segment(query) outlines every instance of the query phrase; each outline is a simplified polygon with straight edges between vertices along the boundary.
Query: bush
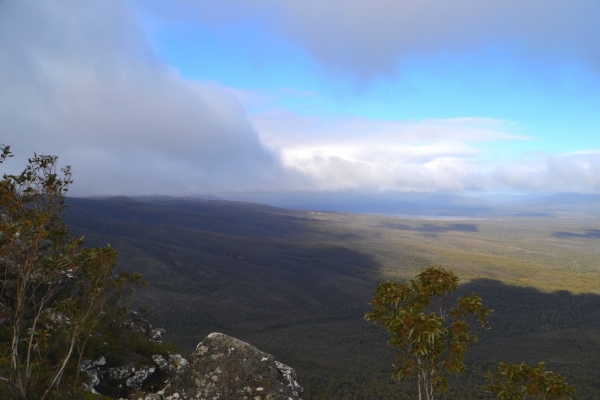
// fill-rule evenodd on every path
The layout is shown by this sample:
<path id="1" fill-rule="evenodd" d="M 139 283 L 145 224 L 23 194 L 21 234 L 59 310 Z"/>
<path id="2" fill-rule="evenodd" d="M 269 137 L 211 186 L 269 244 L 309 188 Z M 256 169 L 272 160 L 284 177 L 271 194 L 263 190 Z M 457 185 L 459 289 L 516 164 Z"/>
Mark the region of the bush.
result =
<path id="1" fill-rule="evenodd" d="M 141 275 L 124 272 L 116 275 L 115 270 L 117 253 L 109 246 L 102 248 L 87 248 L 83 246 L 83 238 L 71 235 L 60 217 L 68 187 L 72 183 L 70 167 L 57 170 L 57 157 L 35 154 L 21 175 L 4 175 L 0 183 L 0 354 L 0 397 L 27 399 L 40 398 L 77 397 L 85 377 L 80 374 L 79 365 L 86 354 L 92 353 L 99 331 L 114 321 L 123 300 L 130 289 L 143 283 Z M 9 147 L 2 145 L 0 149 L 0 164 L 12 156 Z"/>

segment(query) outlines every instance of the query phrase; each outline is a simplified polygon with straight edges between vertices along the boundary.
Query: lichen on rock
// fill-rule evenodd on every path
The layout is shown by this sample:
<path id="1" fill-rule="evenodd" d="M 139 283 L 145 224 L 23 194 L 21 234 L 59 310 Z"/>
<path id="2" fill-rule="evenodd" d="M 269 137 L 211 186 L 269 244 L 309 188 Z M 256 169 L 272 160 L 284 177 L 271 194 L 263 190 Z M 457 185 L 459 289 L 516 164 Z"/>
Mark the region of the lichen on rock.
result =
<path id="1" fill-rule="evenodd" d="M 300 400 L 302 389 L 297 381 L 295 371 L 290 367 L 275 360 L 273 356 L 263 352 L 253 346 L 238 339 L 219 333 L 212 333 L 199 343 L 189 359 L 189 365 L 184 365 L 162 393 L 165 400 L 186 399 L 230 399 L 263 400 Z"/>
<path id="2" fill-rule="evenodd" d="M 126 386 L 132 390 L 140 390 L 144 382 L 150 375 L 154 373 L 155 368 L 151 366 L 143 366 L 134 372 L 132 376 L 129 377 L 126 381 Z"/>

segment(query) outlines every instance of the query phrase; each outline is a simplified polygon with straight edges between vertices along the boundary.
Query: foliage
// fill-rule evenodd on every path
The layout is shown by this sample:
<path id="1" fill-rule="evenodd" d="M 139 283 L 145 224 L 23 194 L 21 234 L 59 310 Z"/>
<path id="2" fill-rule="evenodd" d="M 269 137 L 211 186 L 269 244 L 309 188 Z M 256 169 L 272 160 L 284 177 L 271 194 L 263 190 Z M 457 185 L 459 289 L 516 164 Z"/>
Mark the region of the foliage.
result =
<path id="1" fill-rule="evenodd" d="M 71 235 L 60 217 L 68 185 L 72 182 L 70 167 L 57 170 L 57 157 L 35 154 L 21 175 L 3 175 L 0 187 L 0 389 L 13 398 L 54 398 L 61 392 L 77 392 L 85 378 L 79 375 L 79 366 L 89 343 L 100 326 L 109 319 L 119 307 L 119 300 L 130 287 L 143 283 L 140 275 L 127 273 L 115 274 L 116 252 L 109 246 L 102 248 L 83 248 L 83 238 Z M 0 163 L 12 155 L 8 146 L 0 146 Z"/>
<path id="2" fill-rule="evenodd" d="M 464 357 L 467 347 L 478 341 L 469 322 L 473 318 L 483 327 L 488 326 L 487 318 L 492 311 L 483 307 L 481 298 L 477 295 L 459 298 L 455 307 L 448 309 L 449 295 L 457 289 L 459 280 L 452 272 L 436 267 L 429 267 L 420 273 L 416 278 L 404 283 L 389 282 L 379 283 L 370 302 L 373 311 L 366 314 L 365 318 L 385 328 L 392 336 L 388 343 L 391 347 L 397 348 L 397 364 L 393 373 L 395 379 L 402 380 L 416 374 L 418 381 L 419 399 L 433 400 L 435 394 L 448 389 L 447 373 L 461 373 L 465 371 Z"/>
<path id="3" fill-rule="evenodd" d="M 519 400 L 528 398 L 544 400 L 564 399 L 569 400 L 574 394 L 574 390 L 573 386 L 567 384 L 565 378 L 557 373 L 545 370 L 545 364 L 542 362 L 536 367 L 529 366 L 524 363 L 518 364 L 508 364 L 501 362 L 495 374 L 488 373 L 486 377 L 489 383 L 488 391 L 503 400 Z"/>

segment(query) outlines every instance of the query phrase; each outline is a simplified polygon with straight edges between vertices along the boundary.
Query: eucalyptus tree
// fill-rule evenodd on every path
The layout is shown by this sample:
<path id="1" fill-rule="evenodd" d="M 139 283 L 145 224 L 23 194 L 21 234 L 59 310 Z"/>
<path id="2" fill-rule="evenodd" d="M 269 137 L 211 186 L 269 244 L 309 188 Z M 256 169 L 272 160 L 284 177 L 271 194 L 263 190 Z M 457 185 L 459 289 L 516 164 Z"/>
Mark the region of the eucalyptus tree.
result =
<path id="1" fill-rule="evenodd" d="M 115 274 L 116 252 L 109 246 L 102 248 L 87 248 L 83 246 L 83 238 L 71 235 L 61 218 L 68 186 L 72 183 L 70 167 L 57 168 L 57 157 L 34 154 L 22 173 L 15 175 L 4 174 L 0 184 L 0 398 L 43 399 L 67 388 L 80 388 L 82 379 L 79 375 L 79 366 L 88 342 L 101 322 L 118 306 L 118 299 L 128 285 L 142 282 L 140 275 L 127 273 Z M 0 149 L 0 164 L 12 156 L 9 147 L 2 145 Z"/>
<path id="2" fill-rule="evenodd" d="M 574 395 L 574 387 L 567 384 L 566 379 L 559 374 L 551 371 L 547 371 L 545 367 L 545 363 L 541 362 L 536 367 L 532 367 L 524 363 L 518 364 L 508 364 L 501 362 L 495 374 L 489 373 L 486 377 L 489 383 L 487 390 L 501 400 L 522 400 L 526 399 L 549 400 L 570 400 Z"/>
<path id="3" fill-rule="evenodd" d="M 399 283 L 390 281 L 378 284 L 374 296 L 370 301 L 371 311 L 365 315 L 365 319 L 385 328 L 391 336 L 387 344 L 397 349 L 397 359 L 392 375 L 397 380 L 403 380 L 416 375 L 418 384 L 418 400 L 433 400 L 435 395 L 448 389 L 448 374 L 463 373 L 466 369 L 464 358 L 467 347 L 477 342 L 474 326 L 488 327 L 487 318 L 493 310 L 484 307 L 480 296 L 475 294 L 457 299 L 455 306 L 450 307 L 450 295 L 457 289 L 459 280 L 453 272 L 437 267 L 429 267 L 409 281 Z"/>

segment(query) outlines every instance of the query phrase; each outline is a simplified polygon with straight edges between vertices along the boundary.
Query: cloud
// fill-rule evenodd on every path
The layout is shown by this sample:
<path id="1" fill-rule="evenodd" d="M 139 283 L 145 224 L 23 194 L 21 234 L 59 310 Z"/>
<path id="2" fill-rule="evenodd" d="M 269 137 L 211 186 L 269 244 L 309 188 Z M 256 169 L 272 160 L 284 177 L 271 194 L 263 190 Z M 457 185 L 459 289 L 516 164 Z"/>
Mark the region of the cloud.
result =
<path id="1" fill-rule="evenodd" d="M 482 170 L 483 164 L 480 157 L 485 155 L 479 144 L 503 141 L 518 141 L 529 139 L 513 132 L 518 130 L 516 124 L 488 118 L 431 119 L 419 121 L 381 121 L 364 118 L 339 118 L 326 120 L 314 117 L 300 116 L 284 110 L 277 110 L 252 116 L 252 121 L 265 145 L 280 155 L 282 163 L 290 170 L 294 170 L 309 179 L 303 183 L 311 186 L 298 189 L 331 191 L 342 190 L 364 190 L 373 192 L 394 191 L 441 191 L 460 192 L 466 190 L 485 190 L 491 183 L 487 172 Z"/>
<path id="2" fill-rule="evenodd" d="M 444 191 L 451 192 L 495 190 L 600 192 L 600 152 L 527 155 L 513 159 L 489 158 L 496 143 L 529 140 L 513 122 L 487 118 L 459 118 L 412 121 L 380 121 L 354 117 L 327 119 L 303 116 L 272 107 L 271 94 L 228 89 L 217 85 L 183 79 L 174 70 L 155 57 L 126 2 L 111 0 L 82 2 L 75 0 L 6 0 L 0 3 L 0 116 L 2 123 L 2 143 L 9 144 L 18 156 L 2 166 L 16 171 L 33 152 L 59 155 L 61 162 L 74 166 L 73 195 L 140 194 L 192 195 L 213 192 L 359 191 L 368 192 L 399 191 Z M 246 8 L 274 7 L 282 16 L 294 7 L 309 7 L 295 17 L 305 19 L 312 7 L 321 8 L 317 3 L 273 3 L 248 1 Z M 376 13 L 397 3 L 388 2 L 369 12 Z M 347 26 L 333 18 L 334 30 Z M 248 115 L 245 106 L 262 112 Z M 310 96 L 314 93 L 291 93 L 295 96 Z M 223 7 L 222 20 L 229 18 Z M 334 42 L 327 34 L 322 40 Z M 549 3 L 552 10 L 560 3 Z M 500 7 L 498 1 L 488 3 Z"/>
<path id="3" fill-rule="evenodd" d="M 536 192 L 540 191 L 551 192 L 573 192 L 596 193 L 600 192 L 600 150 L 591 150 L 583 152 L 576 152 L 560 154 L 536 154 L 522 157 L 497 165 L 491 173 L 497 187 L 512 190 L 517 190 L 525 192 Z"/>
<path id="4" fill-rule="evenodd" d="M 532 139 L 519 134 L 520 127 L 515 123 L 489 118 L 468 118 L 430 119 L 418 121 L 384 121 L 353 117 L 326 119 L 309 116 L 301 116 L 285 110 L 276 110 L 253 115 L 251 119 L 265 145 L 280 156 L 283 165 L 306 179 L 294 183 L 290 188 L 296 190 L 333 192 L 338 191 L 352 191 L 373 193 L 418 191 L 459 193 L 464 191 L 551 192 L 559 191 L 600 192 L 600 151 L 593 151 L 557 154 L 535 153 L 509 158 L 493 151 L 501 142 L 522 142 Z"/>
<path id="5" fill-rule="evenodd" d="M 390 121 L 356 117 L 343 117 L 327 119 L 309 116 L 302 116 L 283 109 L 277 109 L 256 114 L 251 117 L 253 124 L 258 130 L 263 140 L 269 143 L 281 142 L 292 143 L 296 141 L 304 142 L 308 140 L 315 144 L 335 138 L 341 141 L 362 139 L 371 142 L 380 142 L 387 146 L 394 142 L 442 141 L 469 142 L 483 142 L 517 140 L 528 140 L 528 137 L 518 134 L 519 127 L 517 124 L 497 119 L 468 117 L 464 118 L 428 119 L 417 121 Z"/>
<path id="6" fill-rule="evenodd" d="M 600 37 L 600 3 L 595 0 L 578 0 L 567 2 L 559 0 L 463 0 L 441 1 L 387 0 L 261 0 L 221 0 L 217 2 L 200 2 L 189 0 L 178 0 L 171 9 L 170 17 L 199 21 L 203 24 L 234 24 L 247 19 L 258 21 L 304 47 L 314 58 L 331 70 L 349 72 L 365 78 L 384 73 L 392 74 L 407 59 L 443 54 L 477 54 L 484 57 L 491 51 L 502 49 L 525 60 L 537 62 L 556 61 L 583 62 L 600 73 L 600 57 L 597 50 Z M 154 1 L 155 6 L 165 2 Z"/>
<path id="7" fill-rule="evenodd" d="M 245 109 L 228 89 L 214 85 L 185 80 L 154 56 L 124 2 L 108 0 L 86 2 L 49 0 L 6 0 L 0 4 L 0 114 L 3 132 L 2 142 L 11 145 L 14 153 L 22 157 L 31 156 L 34 152 L 59 155 L 62 162 L 73 165 L 75 182 L 72 193 L 78 195 L 159 193 L 182 194 L 204 193 L 225 188 L 239 190 L 264 188 L 278 180 L 281 172 L 276 156 L 262 145 L 255 130 L 247 121 Z M 16 165 L 18 160 L 11 160 L 7 165 Z"/>

